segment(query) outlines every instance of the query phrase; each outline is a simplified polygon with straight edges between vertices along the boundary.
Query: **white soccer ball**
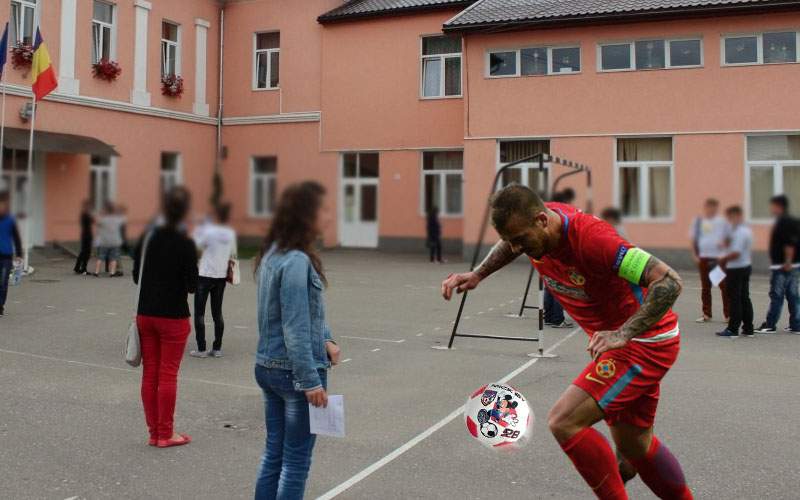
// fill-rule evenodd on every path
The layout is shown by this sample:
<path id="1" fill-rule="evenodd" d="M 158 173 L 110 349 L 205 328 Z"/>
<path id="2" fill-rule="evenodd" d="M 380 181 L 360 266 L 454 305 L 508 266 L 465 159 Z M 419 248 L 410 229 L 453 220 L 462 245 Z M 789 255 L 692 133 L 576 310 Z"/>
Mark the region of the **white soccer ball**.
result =
<path id="1" fill-rule="evenodd" d="M 534 416 L 525 398 L 521 393 L 509 385 L 496 383 L 486 385 L 475 391 L 466 402 L 464 414 L 466 426 L 471 436 L 485 446 L 495 449 L 505 447 L 517 447 L 526 442 L 532 431 Z"/>

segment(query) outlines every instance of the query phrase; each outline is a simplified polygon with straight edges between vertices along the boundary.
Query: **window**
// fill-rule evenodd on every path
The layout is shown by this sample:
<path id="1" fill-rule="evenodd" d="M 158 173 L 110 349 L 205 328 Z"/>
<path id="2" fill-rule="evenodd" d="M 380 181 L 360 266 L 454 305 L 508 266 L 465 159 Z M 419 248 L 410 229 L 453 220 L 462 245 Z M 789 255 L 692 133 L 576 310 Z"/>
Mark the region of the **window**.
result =
<path id="1" fill-rule="evenodd" d="M 544 170 L 540 171 L 538 162 L 532 161 L 519 164 L 503 172 L 501 182 L 503 186 L 515 182 L 529 187 L 538 193 L 545 193 L 549 185 L 549 163 L 544 163 Z M 499 145 L 499 168 L 506 164 L 540 153 L 550 154 L 549 140 L 522 140 L 520 141 L 501 141 Z"/>
<path id="2" fill-rule="evenodd" d="M 280 36 L 279 32 L 255 33 L 255 76 L 254 89 L 274 89 L 279 87 Z"/>
<path id="3" fill-rule="evenodd" d="M 165 21 L 162 24 L 161 55 L 161 76 L 164 77 L 170 75 L 180 75 L 179 29 L 178 25 Z"/>
<path id="4" fill-rule="evenodd" d="M 180 156 L 178 153 L 166 152 L 162 152 L 161 155 L 160 178 L 160 184 L 161 192 L 165 193 L 174 187 L 182 184 L 180 165 Z"/>
<path id="5" fill-rule="evenodd" d="M 724 37 L 722 47 L 724 52 L 723 57 L 724 65 L 774 64 L 779 63 L 799 63 L 797 50 L 800 33 L 792 31 L 740 35 L 732 35 Z"/>
<path id="6" fill-rule="evenodd" d="M 747 138 L 747 163 L 749 175 L 750 203 L 750 216 L 754 219 L 769 219 L 769 200 L 773 195 L 784 194 L 790 199 L 790 208 L 800 206 L 800 135 L 773 135 L 771 136 L 752 136 Z"/>
<path id="7" fill-rule="evenodd" d="M 34 33 L 35 33 L 37 0 L 11 0 L 10 31 L 10 40 L 13 45 L 32 45 Z"/>
<path id="8" fill-rule="evenodd" d="M 671 217 L 673 212 L 672 205 L 673 192 L 672 181 L 673 160 L 671 138 L 645 138 L 643 139 L 618 139 L 616 163 L 617 167 L 619 203 L 624 216 L 643 219 L 662 219 Z"/>
<path id="9" fill-rule="evenodd" d="M 421 58 L 422 70 L 422 96 L 426 98 L 461 97 L 461 62 L 462 42 L 460 37 L 450 36 L 431 36 L 422 38 L 422 54 Z"/>
<path id="10" fill-rule="evenodd" d="M 645 70 L 702 66 L 702 41 L 698 39 L 676 39 L 672 40 L 656 39 L 604 44 L 599 45 L 599 71 L 606 71 Z"/>
<path id="11" fill-rule="evenodd" d="M 580 49 L 576 47 L 531 47 L 520 49 L 497 51 L 491 51 L 487 53 L 487 73 L 489 77 L 510 77 L 540 75 L 547 75 L 580 72 Z"/>
<path id="12" fill-rule="evenodd" d="M 107 203 L 114 200 L 115 196 L 115 175 L 113 159 L 107 156 L 100 156 L 92 155 L 90 161 L 90 178 L 89 195 L 90 201 L 95 211 L 101 211 Z"/>
<path id="13" fill-rule="evenodd" d="M 423 152 L 423 213 L 428 214 L 435 206 L 443 216 L 461 216 L 463 201 L 462 194 L 463 153 L 458 151 Z"/>
<path id="14" fill-rule="evenodd" d="M 93 4 L 92 35 L 92 62 L 96 63 L 102 59 L 109 60 L 113 58 L 113 52 L 112 48 L 114 28 L 114 5 L 104 2 L 95 0 Z"/>
<path id="15" fill-rule="evenodd" d="M 276 157 L 253 157 L 251 167 L 251 178 L 250 182 L 251 190 L 250 203 L 252 216 L 270 216 L 274 211 L 276 199 L 276 184 L 277 162 Z"/>
<path id="16" fill-rule="evenodd" d="M 10 210 L 12 214 L 18 214 L 26 212 L 28 209 L 26 205 L 27 193 L 27 151 L 23 150 L 14 150 L 3 147 L 2 151 L 4 159 L 0 176 L 0 192 L 8 192 L 10 199 Z"/>

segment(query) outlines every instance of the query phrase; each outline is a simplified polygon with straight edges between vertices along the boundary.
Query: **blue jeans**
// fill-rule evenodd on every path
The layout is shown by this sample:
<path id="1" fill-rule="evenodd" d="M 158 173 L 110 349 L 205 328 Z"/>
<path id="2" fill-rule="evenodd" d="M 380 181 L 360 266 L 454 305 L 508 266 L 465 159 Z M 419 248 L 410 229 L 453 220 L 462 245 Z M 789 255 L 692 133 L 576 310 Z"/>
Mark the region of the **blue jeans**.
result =
<path id="1" fill-rule="evenodd" d="M 557 325 L 564 322 L 565 318 L 563 308 L 561 305 L 549 291 L 545 287 L 544 292 L 543 307 L 544 305 L 544 323 L 551 324 Z"/>
<path id="2" fill-rule="evenodd" d="M 0 257 L 0 309 L 5 305 L 7 298 L 9 279 L 10 274 L 13 269 L 13 258 Z"/>
<path id="3" fill-rule="evenodd" d="M 798 284 L 800 281 L 800 270 L 794 268 L 792 271 L 774 270 L 771 273 L 770 288 L 770 303 L 766 320 L 767 326 L 771 328 L 776 328 L 782 311 L 784 296 L 788 304 L 789 314 L 790 329 L 794 331 L 800 331 L 800 294 L 798 291 Z"/>
<path id="4" fill-rule="evenodd" d="M 267 368 L 256 364 L 255 377 L 264 394 L 267 436 L 255 490 L 255 500 L 300 500 L 304 497 L 305 485 L 310 468 L 315 436 L 309 432 L 309 405 L 304 392 L 295 390 L 291 371 L 275 368 Z M 326 370 L 318 370 L 323 386 L 327 387 Z"/>

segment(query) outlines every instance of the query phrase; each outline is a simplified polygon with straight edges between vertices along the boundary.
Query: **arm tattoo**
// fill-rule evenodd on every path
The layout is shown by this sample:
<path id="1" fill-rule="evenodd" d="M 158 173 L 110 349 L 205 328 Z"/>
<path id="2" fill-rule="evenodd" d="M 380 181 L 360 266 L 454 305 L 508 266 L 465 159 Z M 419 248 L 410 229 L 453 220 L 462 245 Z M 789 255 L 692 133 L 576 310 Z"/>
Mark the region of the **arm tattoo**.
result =
<path id="1" fill-rule="evenodd" d="M 517 258 L 520 254 L 512 251 L 511 246 L 508 242 L 501 240 L 494 246 L 486 257 L 474 271 L 481 279 L 484 279 L 494 272 L 508 264 Z"/>
<path id="2" fill-rule="evenodd" d="M 626 321 L 619 331 L 621 336 L 629 340 L 647 331 L 661 319 L 675 303 L 682 290 L 682 280 L 675 271 L 664 264 L 658 258 L 651 257 L 648 262 L 639 284 L 648 288 L 648 293 L 639 310 Z M 655 270 L 656 275 L 652 276 Z"/>

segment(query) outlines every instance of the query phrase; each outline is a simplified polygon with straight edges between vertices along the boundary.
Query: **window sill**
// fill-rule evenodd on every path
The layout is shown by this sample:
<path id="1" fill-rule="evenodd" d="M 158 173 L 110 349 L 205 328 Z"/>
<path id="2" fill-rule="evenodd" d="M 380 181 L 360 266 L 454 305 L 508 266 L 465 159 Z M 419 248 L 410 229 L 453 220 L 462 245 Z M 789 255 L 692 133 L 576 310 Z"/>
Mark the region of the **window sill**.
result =
<path id="1" fill-rule="evenodd" d="M 460 95 L 448 96 L 429 96 L 431 97 L 420 96 L 419 99 L 421 101 L 429 101 L 444 100 L 459 99 L 463 99 L 463 95 L 461 93 Z"/>
<path id="2" fill-rule="evenodd" d="M 703 69 L 705 65 L 692 65 L 690 66 L 676 66 L 660 68 L 641 68 L 622 69 L 608 70 L 598 69 L 596 73 L 615 73 L 638 72 L 653 72 L 669 70 L 701 69 Z"/>
<path id="3" fill-rule="evenodd" d="M 570 72 L 561 72 L 542 74 L 520 75 L 501 75 L 499 76 L 485 75 L 484 79 L 489 80 L 513 78 L 532 78 L 553 77 L 573 75 L 578 75 L 582 74 L 582 71 L 574 71 Z"/>
<path id="4" fill-rule="evenodd" d="M 791 65 L 795 65 L 800 64 L 800 61 L 788 61 L 786 62 L 769 62 L 771 63 L 763 62 L 758 62 L 736 63 L 722 63 L 720 67 L 732 67 L 755 66 L 772 66 Z"/>
<path id="5" fill-rule="evenodd" d="M 277 87 L 259 88 L 254 88 L 256 87 L 250 89 L 254 92 L 274 91 L 276 91 L 280 90 L 281 87 Z"/>

